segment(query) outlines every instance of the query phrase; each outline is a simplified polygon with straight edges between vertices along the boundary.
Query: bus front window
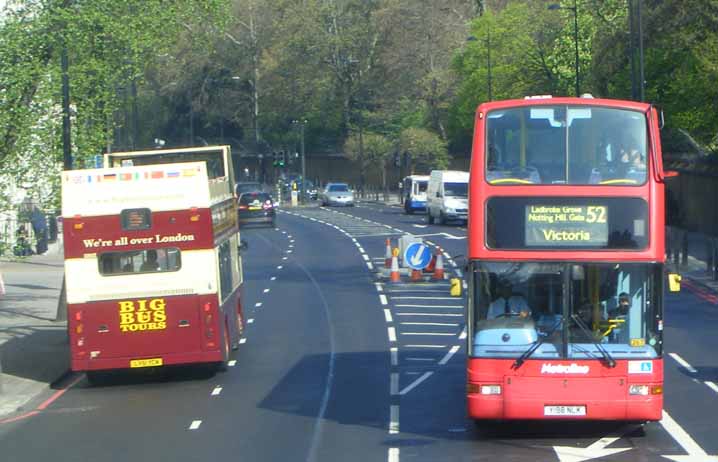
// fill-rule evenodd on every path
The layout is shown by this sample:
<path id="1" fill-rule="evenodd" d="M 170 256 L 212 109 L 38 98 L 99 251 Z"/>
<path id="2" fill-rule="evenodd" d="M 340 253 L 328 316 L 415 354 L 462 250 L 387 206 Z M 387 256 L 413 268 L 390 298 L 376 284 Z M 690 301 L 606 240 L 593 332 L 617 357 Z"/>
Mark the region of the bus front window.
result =
<path id="1" fill-rule="evenodd" d="M 486 155 L 486 181 L 496 185 L 527 184 L 593 184 L 634 186 L 644 184 L 646 180 L 648 146 L 645 116 L 642 112 L 606 107 L 562 106 L 534 106 L 491 111 L 487 116 Z"/>
<path id="2" fill-rule="evenodd" d="M 475 357 L 518 358 L 538 343 L 538 347 L 529 356 L 535 359 L 548 358 L 607 359 L 603 349 L 613 359 L 651 359 L 661 355 L 661 271 L 659 265 L 639 264 L 505 263 L 493 262 L 473 262 L 470 322 L 469 328 L 472 340 L 470 354 Z"/>

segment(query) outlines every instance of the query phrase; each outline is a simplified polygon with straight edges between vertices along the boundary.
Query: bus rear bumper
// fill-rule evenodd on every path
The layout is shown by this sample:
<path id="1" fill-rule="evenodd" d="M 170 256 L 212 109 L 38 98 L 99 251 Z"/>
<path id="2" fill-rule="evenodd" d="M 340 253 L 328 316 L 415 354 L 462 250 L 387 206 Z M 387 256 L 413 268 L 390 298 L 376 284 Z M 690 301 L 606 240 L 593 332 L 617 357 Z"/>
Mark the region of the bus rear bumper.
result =
<path id="1" fill-rule="evenodd" d="M 223 361 L 223 356 L 220 350 L 214 351 L 203 351 L 168 354 L 159 354 L 152 356 L 130 357 L 81 359 L 73 358 L 71 361 L 71 370 L 76 372 L 102 370 L 123 369 L 130 369 L 132 360 L 153 359 L 162 359 L 161 366 L 200 363 L 211 363 Z"/>
<path id="2" fill-rule="evenodd" d="M 564 406 L 585 406 L 585 415 L 575 416 L 564 416 L 546 415 L 546 407 L 556 403 L 533 399 L 512 399 L 510 403 L 506 403 L 502 396 L 488 396 L 476 394 L 467 394 L 467 401 L 468 414 L 470 418 L 480 420 L 597 420 L 620 421 L 659 421 L 662 416 L 663 400 L 662 395 L 645 397 L 632 397 L 620 400 L 582 400 L 578 402 L 560 402 Z"/>

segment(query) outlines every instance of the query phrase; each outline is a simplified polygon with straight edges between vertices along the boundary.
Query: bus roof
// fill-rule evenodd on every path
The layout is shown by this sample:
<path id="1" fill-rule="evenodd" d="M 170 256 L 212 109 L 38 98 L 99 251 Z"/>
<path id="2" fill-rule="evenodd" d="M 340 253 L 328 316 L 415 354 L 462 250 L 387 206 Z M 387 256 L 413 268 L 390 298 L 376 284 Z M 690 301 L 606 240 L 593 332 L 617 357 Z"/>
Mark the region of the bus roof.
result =
<path id="1" fill-rule="evenodd" d="M 579 105 L 598 106 L 618 108 L 641 111 L 646 112 L 652 106 L 648 103 L 625 100 L 598 98 L 576 97 L 555 97 L 546 95 L 539 98 L 533 98 L 515 99 L 485 102 L 478 106 L 477 114 L 488 110 L 515 107 L 545 105 Z"/>
<path id="2" fill-rule="evenodd" d="M 205 162 L 192 162 L 170 164 L 64 171 L 62 175 L 62 213 L 63 217 L 82 216 L 97 216 L 118 214 L 121 210 L 131 208 L 149 208 L 154 211 L 181 210 L 193 207 L 206 208 L 211 206 L 210 193 Z"/>

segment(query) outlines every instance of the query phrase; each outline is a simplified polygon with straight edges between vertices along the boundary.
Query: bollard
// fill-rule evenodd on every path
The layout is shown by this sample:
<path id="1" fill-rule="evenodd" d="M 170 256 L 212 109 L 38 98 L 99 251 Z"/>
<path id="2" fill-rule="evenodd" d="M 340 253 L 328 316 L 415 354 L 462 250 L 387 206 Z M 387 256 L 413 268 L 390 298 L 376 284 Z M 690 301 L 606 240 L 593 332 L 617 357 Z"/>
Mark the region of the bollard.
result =
<path id="1" fill-rule="evenodd" d="M 462 288 L 461 279 L 459 278 L 451 278 L 450 281 L 450 295 L 454 297 L 460 297 L 462 293 Z"/>

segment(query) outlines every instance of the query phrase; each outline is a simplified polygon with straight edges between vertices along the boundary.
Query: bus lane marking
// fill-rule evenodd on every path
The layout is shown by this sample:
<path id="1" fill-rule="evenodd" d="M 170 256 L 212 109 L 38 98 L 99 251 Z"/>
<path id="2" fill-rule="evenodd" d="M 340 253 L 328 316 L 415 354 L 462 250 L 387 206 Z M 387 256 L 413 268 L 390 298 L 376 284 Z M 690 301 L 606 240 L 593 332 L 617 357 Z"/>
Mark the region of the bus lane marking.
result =
<path id="1" fill-rule="evenodd" d="M 399 374 L 397 373 L 391 373 L 390 376 L 390 395 L 394 396 L 399 394 Z"/>
<path id="2" fill-rule="evenodd" d="M 391 311 L 388 309 L 384 309 L 384 313 L 386 322 L 389 323 L 393 322 L 393 317 L 392 319 Z"/>
<path id="3" fill-rule="evenodd" d="M 398 348 L 396 347 L 391 347 L 390 350 L 391 366 L 398 366 Z"/>
<path id="4" fill-rule="evenodd" d="M 397 342 L 396 331 L 394 327 L 388 327 L 387 329 L 388 333 L 388 337 L 390 342 Z"/>
<path id="5" fill-rule="evenodd" d="M 669 353 L 669 357 L 670 356 L 684 368 L 689 372 L 693 374 L 697 374 L 697 370 L 681 357 L 676 353 Z"/>
<path id="6" fill-rule="evenodd" d="M 388 457 L 387 461 L 390 462 L 399 462 L 400 453 L 400 449 L 395 447 L 393 447 L 388 449 Z"/>
<path id="7" fill-rule="evenodd" d="M 202 422 L 201 420 L 194 420 L 189 427 L 189 430 L 195 430 L 199 428 Z"/>
<path id="8" fill-rule="evenodd" d="M 390 415 L 389 430 L 389 434 L 399 434 L 399 405 L 390 405 Z"/>
<path id="9" fill-rule="evenodd" d="M 382 294 L 381 293 L 379 297 L 382 305 L 387 305 L 388 303 L 388 301 L 386 295 Z"/>

